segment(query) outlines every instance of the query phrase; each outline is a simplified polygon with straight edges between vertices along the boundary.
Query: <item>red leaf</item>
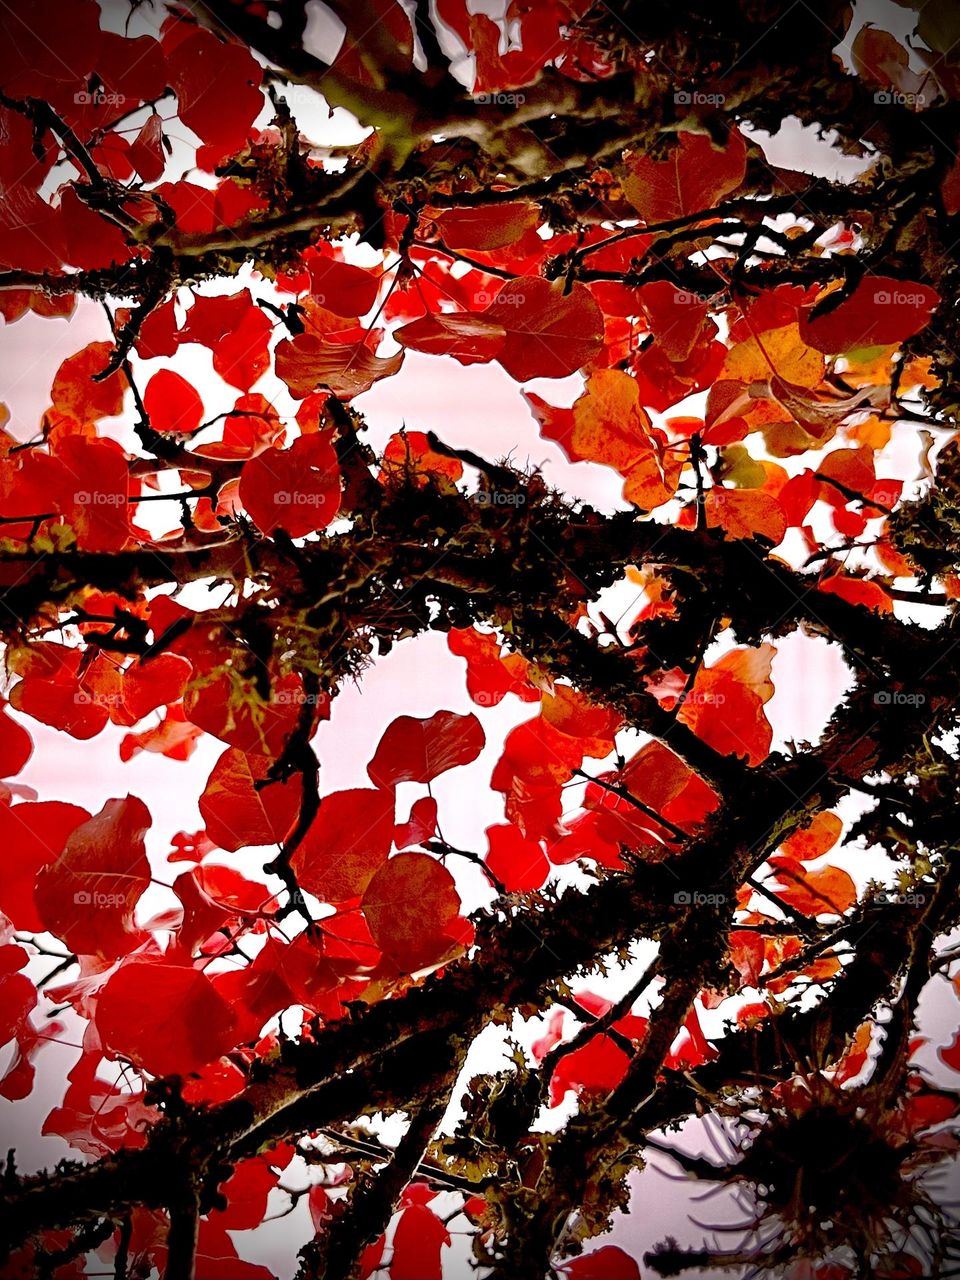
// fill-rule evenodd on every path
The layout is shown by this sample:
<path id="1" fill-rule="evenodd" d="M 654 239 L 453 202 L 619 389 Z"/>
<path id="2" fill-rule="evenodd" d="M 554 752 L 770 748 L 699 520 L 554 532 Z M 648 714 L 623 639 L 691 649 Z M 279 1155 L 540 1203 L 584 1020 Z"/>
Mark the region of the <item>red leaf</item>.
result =
<path id="1" fill-rule="evenodd" d="M 380 277 L 368 270 L 317 253 L 310 256 L 307 263 L 310 279 L 310 292 L 315 301 L 321 306 L 339 316 L 348 317 L 359 317 L 365 315 L 375 304 L 380 284 Z"/>
<path id="2" fill-rule="evenodd" d="M 302 796 L 302 784 L 299 776 L 286 782 L 274 782 L 265 787 L 257 787 L 268 775 L 272 763 L 266 755 L 249 755 L 229 747 L 214 766 L 198 805 L 209 837 L 220 847 L 231 852 L 250 845 L 267 845 L 282 842 L 296 820 Z"/>
<path id="3" fill-rule="evenodd" d="M 71 474 L 72 490 L 63 510 L 64 517 L 73 527 L 79 548 L 89 551 L 114 551 L 122 548 L 130 536 L 128 513 L 129 480 L 126 457 L 120 446 L 111 439 L 86 439 L 74 434 L 57 441 L 54 453 Z"/>
<path id="4" fill-rule="evenodd" d="M 200 679 L 196 686 L 187 690 L 184 700 L 185 713 L 193 724 L 230 745 L 249 754 L 263 754 L 275 759 L 283 749 L 297 722 L 306 698 L 301 677 L 294 672 L 287 676 L 271 681 L 270 702 L 262 701 L 252 681 L 232 680 L 226 675 L 210 680 Z M 211 650 L 204 651 L 202 642 L 194 648 L 187 647 L 195 664 L 203 669 L 209 662 Z M 329 717 L 329 700 L 321 696 L 314 707 L 317 720 Z M 219 655 L 222 651 L 216 647 L 213 652 Z"/>
<path id="5" fill-rule="evenodd" d="M 247 49 L 239 44 L 224 42 L 203 28 L 194 28 L 189 36 L 173 41 L 168 34 L 163 40 L 170 83 L 177 95 L 179 118 L 217 153 L 217 158 L 234 153 L 244 145 L 249 130 L 265 102 L 259 87 L 263 70 Z"/>
<path id="6" fill-rule="evenodd" d="M 60 101 L 64 85 L 72 89 L 95 67 L 101 43 L 98 7 L 89 0 L 76 0 L 68 5 L 61 0 L 38 0 L 26 9 L 4 11 L 1 29 L 5 48 L 4 89 L 9 94 L 31 94 Z"/>
<path id="7" fill-rule="evenodd" d="M 69 186 L 62 192 L 59 210 L 64 240 L 64 260 L 72 266 L 87 270 L 94 270 L 126 262 L 132 252 L 122 232 L 115 224 L 91 209 L 81 201 L 75 188 Z"/>
<path id="8" fill-rule="evenodd" d="M 257 306 L 250 306 L 237 325 L 224 335 L 214 348 L 213 357 L 213 369 L 229 384 L 243 391 L 248 391 L 270 366 L 268 343 L 273 329 L 269 319 Z"/>
<path id="9" fill-rule="evenodd" d="M 95 736 L 103 729 L 108 719 L 107 709 L 96 704 L 91 695 L 82 688 L 76 677 L 81 657 L 79 650 L 49 642 L 12 654 L 7 661 L 11 670 L 24 677 L 10 692 L 10 705 L 40 721 L 82 740 Z"/>
<path id="10" fill-rule="evenodd" d="M 625 194 L 647 223 L 655 223 L 689 215 L 712 208 L 718 201 L 742 183 L 746 167 L 746 147 L 742 137 L 734 128 L 722 149 L 715 147 L 709 135 L 683 131 L 678 134 L 679 142 L 666 160 L 656 161 L 645 155 L 631 155 L 626 162 L 629 172 L 623 184 Z"/>
<path id="11" fill-rule="evenodd" d="M 437 313 L 427 315 L 396 330 L 393 336 L 405 347 L 430 354 L 451 356 L 464 365 L 488 362 L 500 355 L 506 340 L 506 330 L 502 324 L 476 313 L 459 313 L 449 314 Z"/>
<path id="12" fill-rule="evenodd" d="M 135 905 L 148 886 L 151 878 L 143 838 L 153 819 L 141 800 L 131 796 L 107 802 L 99 813 L 72 830 L 59 857 L 38 873 L 34 898 L 45 927 L 60 938 L 75 954 L 98 955 L 110 959 L 127 954 L 141 938 L 133 923 Z"/>
<path id="13" fill-rule="evenodd" d="M 377 357 L 363 341 L 352 343 L 340 343 L 319 337 L 311 333 L 305 333 L 278 343 L 275 354 L 276 374 L 288 387 L 293 398 L 301 399 L 318 390 L 327 389 L 342 399 L 350 399 L 367 391 L 379 380 L 398 373 L 403 361 L 403 351 L 387 357 Z"/>
<path id="14" fill-rule="evenodd" d="M 539 277 L 527 276 L 505 282 L 483 316 L 505 329 L 504 343 L 496 358 L 511 377 L 520 382 L 539 377 L 564 377 L 588 364 L 601 350 L 603 339 L 603 323 L 601 311 L 587 287 L 576 282 L 568 293 L 563 281 L 550 282 Z"/>
<path id="15" fill-rule="evenodd" d="M 292 865 L 301 886 L 324 901 L 340 903 L 363 894 L 375 872 L 388 858 L 393 838 L 394 804 L 392 793 L 381 790 L 360 788 L 336 792 L 322 799 L 317 817 L 293 856 Z"/>
<path id="16" fill-rule="evenodd" d="M 34 985 L 25 975 L 17 973 L 2 973 L 0 977 L 0 1044 L 5 1044 L 19 1036 L 25 1027 L 30 1014 L 37 1003 L 37 991 Z"/>
<path id="17" fill-rule="evenodd" d="M 668 450 L 666 434 L 653 426 L 640 401 L 640 389 L 636 380 L 619 369 L 599 369 L 591 374 L 583 392 L 571 410 L 556 410 L 532 394 L 526 397 L 541 426 L 541 433 L 559 444 L 571 461 L 591 461 L 612 467 L 624 476 L 624 498 L 648 510 L 652 510 L 670 498 L 676 490 L 683 464 L 683 454 L 677 449 Z"/>
<path id="18" fill-rule="evenodd" d="M 198 444 L 193 447 L 193 452 L 205 457 L 235 460 L 251 458 L 270 446 L 278 445 L 284 436 L 285 429 L 277 411 L 264 396 L 257 392 L 239 397 L 232 412 L 224 419 L 222 439 L 205 444 Z"/>
<path id="19" fill-rule="evenodd" d="M 559 1268 L 571 1280 L 640 1280 L 641 1275 L 637 1262 L 617 1246 L 606 1246 L 564 1263 Z"/>
<path id="20" fill-rule="evenodd" d="M 501 645 L 496 635 L 479 631 L 474 627 L 460 629 L 453 629 L 447 633 L 448 646 L 453 653 L 467 661 L 467 693 L 478 706 L 497 706 L 509 692 L 527 702 L 540 700 L 541 692 L 525 679 L 529 664 L 520 654 L 508 654 L 501 657 Z"/>
<path id="21" fill-rule="evenodd" d="M 141 751 L 161 754 L 170 759 L 185 761 L 192 755 L 202 730 L 186 721 L 182 706 L 169 707 L 161 723 L 142 732 L 126 735 L 120 743 L 119 753 L 122 761 L 128 761 Z"/>
<path id="22" fill-rule="evenodd" d="M 485 861 L 492 874 L 502 882 L 507 892 L 522 892 L 539 889 L 545 881 L 550 869 L 550 864 L 539 842 L 527 839 L 513 824 L 494 825 L 487 829 L 488 851 Z"/>
<path id="23" fill-rule="evenodd" d="M 463 464 L 459 459 L 450 457 L 432 450 L 426 433 L 404 430 L 391 436 L 381 455 L 381 463 L 384 475 L 401 479 L 413 478 L 418 487 L 425 485 L 429 476 L 444 482 L 457 482 L 463 475 Z"/>
<path id="24" fill-rule="evenodd" d="M 226 1208 L 217 1210 L 216 1224 L 223 1229 L 233 1231 L 251 1230 L 259 1226 L 266 1212 L 269 1193 L 277 1186 L 280 1170 L 276 1166 L 283 1163 L 268 1152 L 243 1161 L 234 1167 L 233 1173 L 217 1189 L 226 1202 Z"/>
<path id="25" fill-rule="evenodd" d="M 241 475 L 239 493 L 241 502 L 261 531 L 268 535 L 280 527 L 291 537 L 301 537 L 325 527 L 336 515 L 341 495 L 340 474 L 335 451 L 326 433 L 298 437 L 288 450 L 268 449 L 246 462 Z"/>
<path id="26" fill-rule="evenodd" d="M 709 308 L 708 302 L 668 281 L 653 281 L 638 290 L 643 311 L 647 319 L 650 331 L 655 337 L 663 352 L 670 361 L 679 362 L 687 360 L 700 337 Z"/>
<path id="27" fill-rule="evenodd" d="M 441 1220 L 427 1206 L 414 1204 L 404 1209 L 398 1220 L 393 1239 L 393 1255 L 389 1270 L 391 1280 L 442 1280 L 443 1272 L 440 1249 L 451 1242 L 450 1234 Z"/>
<path id="28" fill-rule="evenodd" d="M 313 1184 L 310 1188 L 307 1199 L 311 1222 L 316 1234 L 328 1227 L 331 1216 L 330 1203 L 324 1188 L 319 1184 Z"/>
<path id="29" fill-rule="evenodd" d="M 161 653 L 147 663 L 137 661 L 123 671 L 122 686 L 124 707 L 134 724 L 155 709 L 178 701 L 191 674 L 191 664 L 185 659 L 174 654 Z"/>
<path id="30" fill-rule="evenodd" d="M 203 418 L 203 403 L 195 388 L 180 375 L 170 369 L 161 369 L 150 378 L 143 395 L 144 405 L 151 426 L 157 431 L 188 436 L 198 428 Z"/>
<path id="31" fill-rule="evenodd" d="M 367 768 L 368 775 L 376 787 L 392 788 L 401 782 L 427 783 L 451 768 L 469 763 L 478 757 L 485 744 L 485 735 L 478 719 L 471 713 L 461 715 L 448 711 L 439 711 L 429 718 L 399 717 L 390 724 L 382 736 L 374 756 Z"/>
<path id="32" fill-rule="evenodd" d="M 955 1071 L 960 1072 L 960 1030 L 955 1035 L 950 1045 L 946 1047 L 941 1047 L 938 1051 L 938 1055 L 941 1061 L 950 1068 Z"/>
<path id="33" fill-rule="evenodd" d="M 446 248 L 488 251 L 503 248 L 513 244 L 527 232 L 534 229 L 542 218 L 539 206 L 529 201 L 511 201 L 492 206 L 452 208 L 431 215 Z"/>
<path id="34" fill-rule="evenodd" d="M 422 843 L 436 834 L 437 810 L 437 801 L 429 796 L 414 801 L 407 824 L 397 825 L 394 835 L 394 843 L 399 850 Z"/>
<path id="35" fill-rule="evenodd" d="M 4 701 L 0 698 L 0 777 L 7 778 L 20 772 L 31 756 L 33 749 L 33 743 L 28 731 L 10 717 Z"/>
<path id="36" fill-rule="evenodd" d="M 229 867 L 213 864 L 196 866 L 176 878 L 172 889 L 183 905 L 183 917 L 177 933 L 177 946 L 189 956 L 217 930 L 233 924 L 241 915 L 254 915 L 269 902 L 271 895 L 264 885 L 246 880 L 240 873 Z"/>
<path id="37" fill-rule="evenodd" d="M 928 285 L 867 274 L 849 297 L 830 309 L 815 315 L 823 296 L 800 311 L 800 336 L 807 345 L 827 354 L 833 354 L 859 347 L 868 347 L 901 342 L 917 333 L 928 324 L 932 313 L 940 301 L 940 295 Z"/>
<path id="38" fill-rule="evenodd" d="M 113 1057 L 123 1057 L 156 1076 L 191 1074 L 216 1060 L 234 1045 L 235 1013 L 228 1003 L 220 996 L 208 978 L 197 969 L 144 961 L 134 961 L 120 967 L 107 983 L 97 1000 L 96 1025 L 105 1051 Z"/>
<path id="39" fill-rule="evenodd" d="M 136 344 L 136 351 L 144 359 L 173 356 L 178 349 L 179 337 L 174 300 L 172 298 L 152 311 L 146 318 L 140 328 Z"/>
<path id="40" fill-rule="evenodd" d="M 162 122 L 158 115 L 152 114 L 144 124 L 130 146 L 129 157 L 131 163 L 144 181 L 150 183 L 157 182 L 163 175 L 165 167 L 165 155 L 162 144 Z"/>
<path id="41" fill-rule="evenodd" d="M 53 381 L 51 396 L 54 406 L 82 423 L 94 421 L 107 416 L 115 416 L 121 412 L 126 385 L 120 372 L 113 373 L 103 381 L 95 382 L 92 376 L 103 371 L 113 352 L 113 344 L 109 342 L 95 342 L 89 344 L 79 352 L 63 361 Z"/>
<path id="42" fill-rule="evenodd" d="M 556 684 L 552 693 L 543 694 L 541 708 L 541 715 L 545 723 L 566 736 L 577 739 L 582 755 L 601 758 L 607 755 L 614 749 L 616 732 L 623 723 L 623 716 L 614 710 L 591 703 L 585 695 L 568 685 Z"/>
<path id="43" fill-rule="evenodd" d="M 430 966 L 447 957 L 457 938 L 456 922 L 459 918 L 460 900 L 452 874 L 426 853 L 399 853 L 385 863 L 370 881 L 363 896 L 362 909 L 374 941 L 404 972 L 410 973 Z"/>
<path id="44" fill-rule="evenodd" d="M 759 764 L 769 753 L 773 732 L 762 707 L 774 691 L 769 679 L 770 664 L 775 651 L 772 645 L 762 645 L 754 649 L 738 649 L 726 654 L 711 667 L 701 669 L 677 717 L 718 752 L 746 758 L 751 765 Z"/>
<path id="45" fill-rule="evenodd" d="M 551 1106 L 557 1106 L 571 1090 L 578 1094 L 603 1095 L 615 1088 L 622 1080 L 630 1063 L 629 1055 L 608 1035 L 601 1034 L 596 1036 L 584 1046 L 563 1057 L 557 1065 L 551 1077 L 550 1084 L 549 1101 Z"/>
<path id="46" fill-rule="evenodd" d="M 34 902 L 34 884 L 39 870 L 58 858 L 69 835 L 92 816 L 85 809 L 61 802 L 28 802 L 12 806 L 0 805 L 0 846 L 5 850 L 6 860 L 4 874 L 0 881 L 0 909 L 17 928 L 40 933 L 45 927 Z"/>

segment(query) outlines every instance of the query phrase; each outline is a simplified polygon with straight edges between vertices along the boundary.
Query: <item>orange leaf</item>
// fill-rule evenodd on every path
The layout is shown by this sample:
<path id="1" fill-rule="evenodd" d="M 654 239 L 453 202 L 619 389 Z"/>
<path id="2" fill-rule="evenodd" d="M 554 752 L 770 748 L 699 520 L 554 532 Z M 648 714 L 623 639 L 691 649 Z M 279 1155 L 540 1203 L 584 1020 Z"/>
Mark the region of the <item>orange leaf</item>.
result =
<path id="1" fill-rule="evenodd" d="M 305 333 L 278 343 L 275 355 L 276 375 L 286 383 L 293 397 L 301 400 L 315 391 L 328 389 L 340 398 L 350 399 L 368 390 L 380 379 L 394 375 L 400 370 L 405 354 L 401 351 L 387 357 L 379 357 L 362 341 L 354 343 L 341 343 L 322 338 L 310 333 Z"/>
<path id="2" fill-rule="evenodd" d="M 778 500 L 769 494 L 758 490 L 732 490 L 715 486 L 705 495 L 704 508 L 707 526 L 711 528 L 722 528 L 726 537 L 730 539 L 752 538 L 758 536 L 766 538 L 774 545 L 779 544 L 787 530 L 787 520 L 782 506 Z"/>
<path id="3" fill-rule="evenodd" d="M 893 605 L 891 599 L 885 590 L 876 582 L 841 574 L 836 574 L 818 584 L 818 589 L 823 592 L 837 595 L 853 604 L 864 606 L 882 613 L 893 613 Z"/>
<path id="4" fill-rule="evenodd" d="M 816 858 L 833 848 L 842 833 L 843 825 L 841 820 L 834 812 L 822 811 L 814 816 L 810 823 L 786 839 L 781 846 L 784 853 L 799 861 L 808 861 Z"/>
<path id="5" fill-rule="evenodd" d="M 645 155 L 631 155 L 627 160 L 628 174 L 623 183 L 624 193 L 647 223 L 661 222 L 712 208 L 718 201 L 742 183 L 746 166 L 746 147 L 742 137 L 734 128 L 723 148 L 717 148 L 706 134 L 681 131 L 678 136 L 679 142 L 666 160 L 656 161 Z"/>

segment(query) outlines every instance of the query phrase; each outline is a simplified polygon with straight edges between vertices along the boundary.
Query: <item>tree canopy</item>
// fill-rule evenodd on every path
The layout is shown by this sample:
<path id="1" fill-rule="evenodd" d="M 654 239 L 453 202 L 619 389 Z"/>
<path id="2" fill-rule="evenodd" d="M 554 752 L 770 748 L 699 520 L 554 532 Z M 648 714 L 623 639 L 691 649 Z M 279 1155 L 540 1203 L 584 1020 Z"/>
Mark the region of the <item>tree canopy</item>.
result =
<path id="1" fill-rule="evenodd" d="M 0 8 L 0 310 L 11 333 L 70 335 L 38 420 L 0 421 L 0 626 L 6 673 L 0 717 L 0 1076 L 6 1109 L 74 1150 L 45 1170 L 20 1141 L 6 1160 L 3 1276 L 269 1280 L 244 1243 L 298 1230 L 298 1279 L 637 1280 L 641 1276 L 772 1274 L 798 1280 L 960 1275 L 956 1162 L 960 1083 L 958 777 L 960 458 L 957 449 L 960 11 L 950 0 L 866 12 L 846 0 L 514 1 L 486 13 L 462 0 L 185 0 L 36 0 Z M 625 1220 L 638 1175 L 715 1185 L 737 1209 L 726 1236 L 701 1223 L 638 1251 Z M 400 412 L 382 439 L 367 408 L 410 367 L 453 375 L 448 432 Z M 67 748 L 103 736 L 117 747 L 103 805 L 61 799 Z M 378 744 L 339 789 L 325 779 L 348 745 L 326 732 L 346 691 L 371 685 L 360 705 Z M 514 396 L 530 434 L 508 455 L 491 449 L 476 395 L 476 365 Z M 403 653 L 438 639 L 420 672 L 437 695 L 427 716 L 403 714 Z M 169 780 L 170 806 L 150 807 L 125 778 L 149 756 Z M 824 712 L 813 740 L 773 706 L 787 685 Z M 198 777 L 200 830 L 176 830 L 176 792 Z M 837 694 L 800 684 L 821 662 L 841 672 Z M 65 1079 L 49 1069 L 53 1041 L 73 1052 Z M 584 493 L 615 474 L 612 498 Z"/>

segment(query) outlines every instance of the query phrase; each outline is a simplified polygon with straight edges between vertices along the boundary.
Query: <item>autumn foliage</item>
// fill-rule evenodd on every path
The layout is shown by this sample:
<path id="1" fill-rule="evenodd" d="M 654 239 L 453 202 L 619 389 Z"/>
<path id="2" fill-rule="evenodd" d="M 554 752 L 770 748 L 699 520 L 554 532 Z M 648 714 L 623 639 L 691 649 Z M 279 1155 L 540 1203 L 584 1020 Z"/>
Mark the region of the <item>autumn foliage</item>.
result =
<path id="1" fill-rule="evenodd" d="M 0 305 L 9 342 L 62 343 L 33 421 L 16 407 L 0 419 L 0 848 L 0 1085 L 5 1117 L 44 1144 L 8 1143 L 0 1274 L 14 1278 L 417 1280 L 639 1280 L 640 1274 L 772 1274 L 795 1280 L 957 1275 L 956 1126 L 960 1110 L 958 793 L 960 533 L 957 376 L 960 183 L 956 5 L 898 1 L 903 37 L 844 1 L 593 5 L 590 0 L 511 0 L 500 19 L 461 0 L 304 3 L 39 0 L 0 11 Z M 721 1245 L 695 1210 L 679 1242 L 649 1215 L 672 1173 L 720 1186 L 733 1232 Z M 436 376 L 452 393 L 435 430 L 392 402 Z M 514 405 L 517 447 L 498 451 L 481 387 Z M 127 778 L 162 779 L 170 803 L 148 805 Z M 109 776 L 57 787 L 109 751 Z M 288 1263 L 261 1262 L 283 1235 Z"/>

